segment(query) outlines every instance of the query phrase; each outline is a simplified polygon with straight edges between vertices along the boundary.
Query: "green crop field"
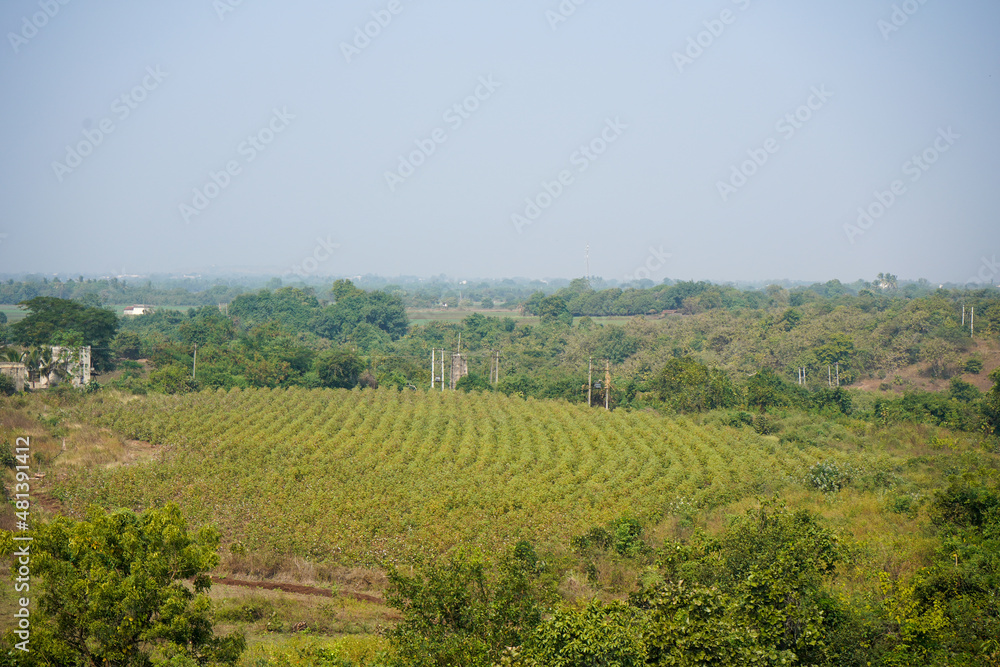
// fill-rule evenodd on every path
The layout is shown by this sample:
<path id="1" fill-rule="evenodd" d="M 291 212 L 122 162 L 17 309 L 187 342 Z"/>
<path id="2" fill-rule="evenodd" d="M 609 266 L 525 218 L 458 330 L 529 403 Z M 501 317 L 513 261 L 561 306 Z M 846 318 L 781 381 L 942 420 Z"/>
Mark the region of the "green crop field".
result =
<path id="1" fill-rule="evenodd" d="M 719 504 L 781 486 L 787 478 L 802 479 L 809 465 L 824 455 L 813 446 L 775 448 L 776 441 L 745 429 L 713 429 L 644 412 L 609 412 L 561 402 L 528 400 L 495 394 L 290 389 L 218 391 L 178 396 L 118 397 L 108 394 L 91 405 L 92 419 L 131 438 L 156 443 L 162 453 L 157 462 L 107 469 L 99 467 L 73 469 L 52 491 L 71 511 L 81 512 L 89 502 L 145 508 L 176 499 L 195 520 L 216 522 L 228 539 L 252 548 L 342 563 L 407 560 L 419 554 L 438 554 L 459 543 L 475 543 L 491 550 L 525 537 L 551 548 L 566 547 L 570 538 L 595 525 L 626 515 L 652 522 L 674 512 Z"/>

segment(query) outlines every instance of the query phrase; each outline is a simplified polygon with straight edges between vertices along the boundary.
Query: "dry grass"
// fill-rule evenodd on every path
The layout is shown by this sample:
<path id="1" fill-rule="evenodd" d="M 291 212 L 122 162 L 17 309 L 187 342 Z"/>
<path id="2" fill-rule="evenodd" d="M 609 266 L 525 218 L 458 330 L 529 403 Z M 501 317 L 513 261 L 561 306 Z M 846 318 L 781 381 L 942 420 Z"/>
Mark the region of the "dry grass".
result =
<path id="1" fill-rule="evenodd" d="M 375 568 L 335 566 L 312 562 L 296 556 L 255 553 L 239 554 L 230 552 L 223 557 L 216 572 L 230 576 L 323 587 L 334 585 L 346 590 L 379 595 L 386 589 L 388 582 L 385 572 Z"/>
<path id="2" fill-rule="evenodd" d="M 345 596 L 337 596 L 333 598 L 271 590 L 214 584 L 210 592 L 214 613 L 218 622 L 217 631 L 221 633 L 239 630 L 252 636 L 273 633 L 291 634 L 306 631 L 313 635 L 336 636 L 347 634 L 373 634 L 393 624 L 398 618 L 398 613 L 386 606 Z"/>

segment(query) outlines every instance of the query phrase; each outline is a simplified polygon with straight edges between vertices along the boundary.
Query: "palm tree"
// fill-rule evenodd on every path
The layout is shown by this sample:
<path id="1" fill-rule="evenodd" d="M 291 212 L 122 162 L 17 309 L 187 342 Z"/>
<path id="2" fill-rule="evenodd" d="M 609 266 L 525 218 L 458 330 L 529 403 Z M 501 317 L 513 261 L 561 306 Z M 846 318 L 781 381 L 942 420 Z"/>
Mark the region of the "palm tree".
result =
<path id="1" fill-rule="evenodd" d="M 37 347 L 32 347 L 24 355 L 23 360 L 27 368 L 28 374 L 28 378 L 31 383 L 31 387 L 34 391 L 36 387 L 36 381 L 39 375 L 41 356 L 41 348 Z"/>

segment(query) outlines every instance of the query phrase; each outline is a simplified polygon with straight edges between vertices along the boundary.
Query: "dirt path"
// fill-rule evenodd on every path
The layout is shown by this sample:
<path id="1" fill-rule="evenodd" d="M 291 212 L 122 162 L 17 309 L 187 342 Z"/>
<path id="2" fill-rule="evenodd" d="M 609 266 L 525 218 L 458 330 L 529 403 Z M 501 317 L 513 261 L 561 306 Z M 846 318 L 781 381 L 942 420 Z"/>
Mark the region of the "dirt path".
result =
<path id="1" fill-rule="evenodd" d="M 225 577 L 212 576 L 211 580 L 215 583 L 223 585 L 265 589 L 266 590 L 280 590 L 285 592 L 334 598 L 336 595 L 329 589 L 286 583 L 242 580 Z M 376 596 L 349 591 L 338 594 L 344 597 L 350 597 L 357 600 L 378 604 L 385 604 L 384 600 Z"/>

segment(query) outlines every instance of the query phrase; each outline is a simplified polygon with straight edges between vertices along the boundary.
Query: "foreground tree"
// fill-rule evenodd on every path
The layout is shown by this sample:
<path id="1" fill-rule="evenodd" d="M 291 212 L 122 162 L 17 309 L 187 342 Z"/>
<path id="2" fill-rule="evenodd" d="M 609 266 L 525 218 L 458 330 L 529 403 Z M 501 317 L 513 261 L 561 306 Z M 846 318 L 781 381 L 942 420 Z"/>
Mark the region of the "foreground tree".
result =
<path id="1" fill-rule="evenodd" d="M 118 319 L 114 312 L 100 308 L 86 306 L 78 302 L 54 297 L 36 297 L 18 304 L 30 311 L 26 317 L 10 326 L 10 336 L 15 343 L 26 346 L 60 344 L 69 334 L 77 333 L 78 344 L 93 346 L 92 359 L 96 368 L 103 370 L 110 363 L 110 344 L 117 331 Z"/>
<path id="2" fill-rule="evenodd" d="M 108 666 L 135 667 L 160 664 L 181 665 L 233 665 L 246 646 L 243 637 L 235 634 L 220 639 L 214 635 L 207 592 L 212 584 L 206 572 L 217 564 L 218 532 L 206 527 L 191 535 L 176 504 L 138 514 L 125 509 L 109 513 L 94 509 L 87 520 L 77 521 L 61 517 L 35 531 L 32 547 L 32 593 L 32 603 L 38 605 L 32 612 L 30 652 L 13 651 L 23 665 Z M 7 532 L 7 550 L 12 542 Z M 11 646 L 18 640 L 7 638 Z"/>

